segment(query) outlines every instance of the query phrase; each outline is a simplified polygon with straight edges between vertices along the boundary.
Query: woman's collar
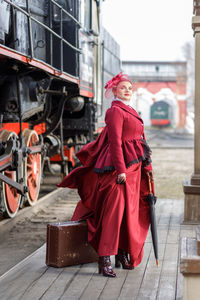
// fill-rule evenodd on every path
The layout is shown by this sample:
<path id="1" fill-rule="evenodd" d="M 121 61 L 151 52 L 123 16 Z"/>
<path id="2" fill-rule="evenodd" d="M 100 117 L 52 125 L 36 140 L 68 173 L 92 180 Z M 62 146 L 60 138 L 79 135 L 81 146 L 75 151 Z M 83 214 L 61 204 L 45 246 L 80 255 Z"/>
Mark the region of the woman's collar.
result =
<path id="1" fill-rule="evenodd" d="M 129 103 L 132 101 L 125 101 L 119 98 L 114 98 L 113 101 L 119 101 L 132 108 L 132 107 Z"/>
<path id="2" fill-rule="evenodd" d="M 143 121 L 139 115 L 136 111 L 135 109 L 128 105 L 123 102 L 126 102 L 122 100 L 120 101 L 117 99 L 116 99 L 112 101 L 112 106 L 114 105 L 115 107 L 115 105 L 119 106 L 124 110 L 130 113 L 136 117 L 143 123 Z"/>

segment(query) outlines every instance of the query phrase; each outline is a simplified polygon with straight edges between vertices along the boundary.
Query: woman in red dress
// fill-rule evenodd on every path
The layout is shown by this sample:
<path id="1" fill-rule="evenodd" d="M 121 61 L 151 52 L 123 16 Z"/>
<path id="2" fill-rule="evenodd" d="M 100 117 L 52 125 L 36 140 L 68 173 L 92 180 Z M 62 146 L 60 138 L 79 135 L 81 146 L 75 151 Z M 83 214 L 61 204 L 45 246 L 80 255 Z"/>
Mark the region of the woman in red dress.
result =
<path id="1" fill-rule="evenodd" d="M 116 275 L 111 266 L 110 256 L 115 254 L 115 267 L 120 267 L 121 264 L 124 269 L 132 269 L 138 265 L 142 260 L 144 243 L 146 238 L 149 226 L 149 207 L 145 199 L 149 192 L 148 187 L 148 176 L 152 177 L 152 171 L 150 155 L 151 151 L 145 140 L 143 121 L 135 110 L 129 105 L 133 91 L 133 85 L 128 76 L 124 74 L 120 73 L 107 83 L 105 95 L 108 97 L 112 94 L 114 95 L 114 100 L 111 107 L 107 110 L 105 120 L 106 125 L 97 140 L 86 145 L 76 154 L 83 166 L 72 171 L 63 181 L 59 186 L 64 187 L 77 188 L 81 199 L 76 208 L 72 220 L 86 220 L 88 225 L 88 240 L 97 252 L 99 256 L 99 273 L 109 277 L 115 277 Z"/>

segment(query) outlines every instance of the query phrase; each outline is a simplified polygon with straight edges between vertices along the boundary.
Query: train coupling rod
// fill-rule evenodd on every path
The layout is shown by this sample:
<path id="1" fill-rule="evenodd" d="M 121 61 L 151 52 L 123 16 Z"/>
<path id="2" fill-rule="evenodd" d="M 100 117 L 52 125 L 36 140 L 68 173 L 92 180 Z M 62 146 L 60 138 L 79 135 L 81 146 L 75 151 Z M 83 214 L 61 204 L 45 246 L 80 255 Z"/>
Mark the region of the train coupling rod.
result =
<path id="1" fill-rule="evenodd" d="M 29 191 L 28 186 L 24 185 L 23 183 L 21 184 L 13 180 L 7 176 L 2 173 L 1 174 L 1 170 L 2 172 L 6 170 L 6 168 L 12 166 L 13 156 L 13 150 L 14 148 L 16 152 L 16 147 L 15 143 L 13 146 L 13 142 L 15 141 L 7 141 L 7 147 L 5 148 L 5 152 L 0 156 L 0 180 L 4 182 L 10 186 L 16 189 L 18 193 L 22 195 L 23 196 Z"/>
<path id="2" fill-rule="evenodd" d="M 39 87 L 39 90 L 41 94 L 47 93 L 46 94 L 58 95 L 67 97 L 68 96 L 68 92 L 64 90 L 63 91 L 49 90 L 44 90 L 43 88 Z"/>
<path id="3" fill-rule="evenodd" d="M 11 186 L 17 190 L 19 194 L 21 194 L 23 197 L 28 191 L 28 186 L 27 186 L 23 184 L 19 184 L 19 183 L 12 180 L 8 177 L 1 173 L 0 174 L 0 180 L 1 180 L 6 183 L 10 186 Z"/>

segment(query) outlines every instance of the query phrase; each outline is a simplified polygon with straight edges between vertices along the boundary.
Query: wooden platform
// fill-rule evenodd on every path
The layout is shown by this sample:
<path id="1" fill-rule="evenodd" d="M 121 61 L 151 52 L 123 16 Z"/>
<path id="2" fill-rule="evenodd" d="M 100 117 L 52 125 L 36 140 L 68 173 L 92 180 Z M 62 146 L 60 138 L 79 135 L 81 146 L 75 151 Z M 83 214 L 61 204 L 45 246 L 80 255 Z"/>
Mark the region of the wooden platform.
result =
<path id="1" fill-rule="evenodd" d="M 182 299 L 183 279 L 179 271 L 179 258 L 180 254 L 179 247 L 179 242 L 181 237 L 192 237 L 196 235 L 194 225 L 181 225 L 183 218 L 183 206 L 184 204 L 182 200 L 164 200 L 158 200 L 156 210 L 157 216 L 159 243 L 159 267 L 156 266 L 151 241 L 151 236 L 149 232 L 145 245 L 143 262 L 133 270 L 116 269 L 117 278 L 107 278 L 97 273 L 97 263 L 56 269 L 45 265 L 45 245 L 0 277 L 0 299 L 3 300 L 7 299 L 34 300 L 40 299 L 45 300 L 67 299 L 68 300 L 93 300 L 97 299 L 104 300 L 129 300 L 138 299 L 142 300 L 149 299 L 171 300 L 178 299 Z"/>

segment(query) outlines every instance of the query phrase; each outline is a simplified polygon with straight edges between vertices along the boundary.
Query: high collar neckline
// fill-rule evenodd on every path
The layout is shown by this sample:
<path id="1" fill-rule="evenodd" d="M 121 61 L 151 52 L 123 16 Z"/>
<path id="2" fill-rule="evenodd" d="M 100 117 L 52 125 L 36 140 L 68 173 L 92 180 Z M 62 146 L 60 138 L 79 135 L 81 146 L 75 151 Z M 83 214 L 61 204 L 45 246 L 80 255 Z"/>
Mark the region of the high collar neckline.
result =
<path id="1" fill-rule="evenodd" d="M 124 101 L 119 101 L 117 100 L 115 101 L 116 100 L 112 101 L 112 106 L 116 106 L 115 105 L 120 107 L 124 110 L 130 113 L 136 117 L 143 123 L 143 121 L 139 115 L 136 111 L 135 109 L 130 106 L 125 104 Z"/>
<path id="2" fill-rule="evenodd" d="M 127 104 L 131 101 L 125 101 L 121 99 L 117 98 L 113 99 L 113 101 L 119 101 L 130 107 L 133 107 L 129 104 Z"/>

